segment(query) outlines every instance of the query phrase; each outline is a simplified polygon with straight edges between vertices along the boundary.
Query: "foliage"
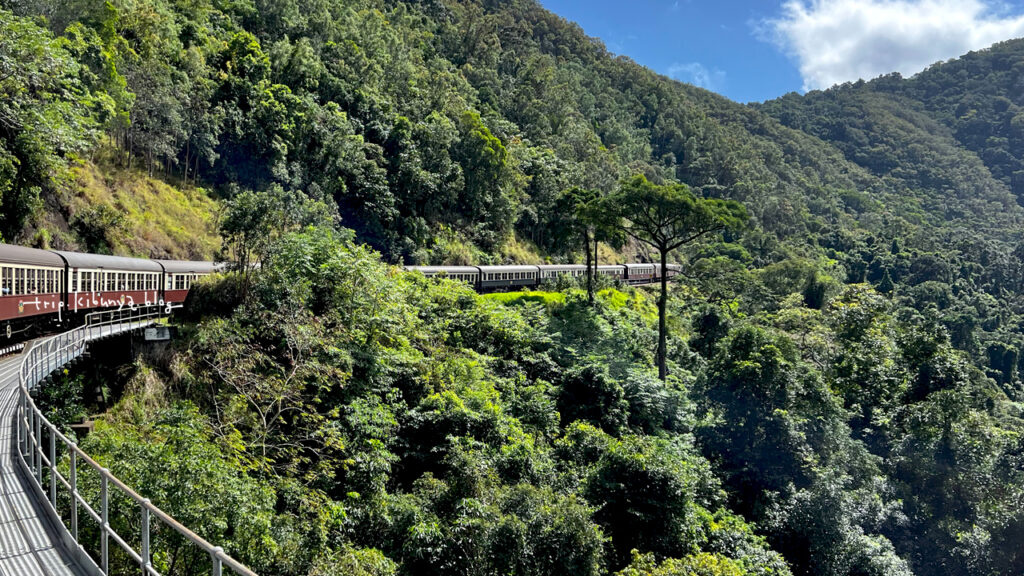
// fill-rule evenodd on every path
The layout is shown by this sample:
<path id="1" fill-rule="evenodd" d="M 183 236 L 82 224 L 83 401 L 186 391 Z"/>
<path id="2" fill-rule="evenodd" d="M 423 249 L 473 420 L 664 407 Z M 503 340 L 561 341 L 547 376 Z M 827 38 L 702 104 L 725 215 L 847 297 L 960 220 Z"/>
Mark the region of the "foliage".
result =
<path id="1" fill-rule="evenodd" d="M 197 286 L 184 336 L 169 356 L 138 372 L 150 385 L 134 390 L 87 441 L 89 450 L 159 504 L 265 573 L 472 574 L 916 574 L 924 576 L 1021 573 L 1022 438 L 1024 243 L 1022 239 L 1020 40 L 935 66 L 910 80 L 892 76 L 747 107 L 667 79 L 617 56 L 535 2 L 345 0 L 28 2 L 0 12 L 0 232 L 6 238 L 156 256 L 209 257 L 218 247 L 210 225 L 220 205 L 223 255 L 241 268 Z M 383 262 L 490 264 L 514 257 L 567 263 L 596 250 L 605 258 L 644 259 L 702 231 L 713 233 L 671 257 L 685 272 L 660 299 L 648 290 L 594 285 L 592 302 L 568 280 L 551 293 L 478 296 L 460 282 L 403 274 Z M 190 573 L 173 540 L 160 540 L 173 573 Z M 671 216 L 645 236 L 637 227 L 649 207 Z M 622 246 L 608 225 L 621 222 L 642 239 Z M 593 201 L 610 196 L 615 209 L 593 212 Z"/>

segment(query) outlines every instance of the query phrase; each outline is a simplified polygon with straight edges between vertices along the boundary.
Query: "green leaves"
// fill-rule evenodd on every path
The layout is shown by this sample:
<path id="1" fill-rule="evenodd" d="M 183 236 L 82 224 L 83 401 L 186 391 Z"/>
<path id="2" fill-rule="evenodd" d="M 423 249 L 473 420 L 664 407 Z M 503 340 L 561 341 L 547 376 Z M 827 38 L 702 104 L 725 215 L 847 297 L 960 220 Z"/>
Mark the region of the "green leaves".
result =
<path id="1" fill-rule="evenodd" d="M 33 217 L 40 204 L 42 190 L 52 190 L 69 158 L 89 146 L 96 135 L 105 101 L 96 98 L 80 81 L 80 66 L 65 49 L 65 44 L 30 20 L 0 9 L 0 209 L 0 237 L 12 238 L 18 234 L 27 220 Z"/>
<path id="2" fill-rule="evenodd" d="M 634 238 L 646 243 L 663 252 L 669 252 L 711 233 L 740 228 L 748 218 L 746 210 L 738 202 L 718 199 L 703 199 L 695 197 L 686 185 L 674 184 L 661 186 L 651 183 L 643 176 L 636 176 L 623 183 L 619 192 L 607 200 L 605 204 L 607 210 L 626 220 L 622 227 Z"/>

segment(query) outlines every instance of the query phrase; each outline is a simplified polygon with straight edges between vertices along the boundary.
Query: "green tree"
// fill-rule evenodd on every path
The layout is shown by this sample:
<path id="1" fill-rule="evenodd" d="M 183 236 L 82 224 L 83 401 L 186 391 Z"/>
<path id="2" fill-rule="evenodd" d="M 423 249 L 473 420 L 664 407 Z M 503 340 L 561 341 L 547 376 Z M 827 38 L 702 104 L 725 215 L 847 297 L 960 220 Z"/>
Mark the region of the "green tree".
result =
<path id="1" fill-rule="evenodd" d="M 43 190 L 52 190 L 69 157 L 87 148 L 98 134 L 100 114 L 113 109 L 113 101 L 103 93 L 91 93 L 80 80 L 81 65 L 65 50 L 65 43 L 31 20 L 0 9 L 0 209 L 0 237 L 14 238 L 40 206 Z"/>
<path id="2" fill-rule="evenodd" d="M 621 217 L 621 227 L 631 237 L 658 250 L 660 257 L 661 289 L 658 303 L 659 311 L 659 338 L 657 356 L 659 376 L 664 381 L 667 377 L 667 343 L 668 259 L 671 252 L 710 234 L 738 227 L 746 221 L 747 213 L 742 205 L 734 201 L 698 198 L 683 184 L 655 185 L 642 176 L 637 176 L 623 182 L 618 192 L 604 202 L 606 212 Z"/>
<path id="3" fill-rule="evenodd" d="M 257 192 L 245 191 L 239 193 L 227 203 L 220 224 L 220 232 L 224 242 L 224 254 L 244 276 L 246 286 L 252 271 L 272 244 L 283 234 L 307 226 L 323 225 L 331 221 L 331 213 L 324 203 L 309 199 L 304 193 L 297 191 L 287 191 L 279 185 L 273 185 L 269 190 Z"/>
<path id="4" fill-rule="evenodd" d="M 588 300 L 591 304 L 595 304 L 595 284 L 596 250 L 591 252 L 591 246 L 596 246 L 596 236 L 597 232 L 595 228 L 596 205 L 600 198 L 599 193 L 595 190 L 585 190 L 577 186 L 563 192 L 558 208 L 561 213 L 568 214 L 569 224 L 566 228 L 570 230 L 570 234 L 581 246 L 585 255 L 586 275 L 586 283 Z M 595 239 L 592 245 L 591 239 Z"/>

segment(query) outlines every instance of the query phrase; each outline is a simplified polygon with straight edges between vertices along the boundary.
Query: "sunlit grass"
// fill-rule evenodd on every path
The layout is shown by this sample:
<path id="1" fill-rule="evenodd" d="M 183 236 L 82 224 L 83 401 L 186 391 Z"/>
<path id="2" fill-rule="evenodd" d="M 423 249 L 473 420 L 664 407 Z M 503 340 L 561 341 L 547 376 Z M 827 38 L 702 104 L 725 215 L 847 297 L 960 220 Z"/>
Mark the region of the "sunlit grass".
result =
<path id="1" fill-rule="evenodd" d="M 189 259 L 211 259 L 221 246 L 215 219 L 220 205 L 202 188 L 179 189 L 155 178 L 151 178 L 143 170 L 129 170 L 105 164 L 101 167 L 91 163 L 86 163 L 72 169 L 73 182 L 69 201 L 72 218 L 79 211 L 105 204 L 124 217 L 125 230 L 112 238 L 114 252 L 129 255 Z"/>

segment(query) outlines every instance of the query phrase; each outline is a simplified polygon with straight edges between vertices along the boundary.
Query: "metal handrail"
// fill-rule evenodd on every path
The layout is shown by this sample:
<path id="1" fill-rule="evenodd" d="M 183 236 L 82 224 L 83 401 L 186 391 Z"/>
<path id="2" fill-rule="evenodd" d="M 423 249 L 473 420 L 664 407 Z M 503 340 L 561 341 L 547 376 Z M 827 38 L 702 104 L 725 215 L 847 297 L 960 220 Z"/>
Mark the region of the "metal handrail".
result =
<path id="1" fill-rule="evenodd" d="M 153 323 L 171 312 L 171 306 L 137 307 L 88 314 L 84 325 L 67 332 L 34 343 L 25 355 L 21 365 L 16 423 L 19 458 L 22 468 L 35 483 L 39 493 L 48 496 L 50 511 L 78 547 L 84 550 L 79 540 L 79 509 L 100 526 L 100 565 L 94 567 L 106 575 L 110 575 L 110 539 L 138 564 L 144 575 L 162 576 L 152 563 L 150 544 L 152 521 L 154 517 L 210 556 L 213 576 L 222 576 L 224 566 L 239 576 L 257 576 L 254 572 L 178 522 L 129 487 L 79 448 L 77 444 L 62 433 L 45 417 L 32 398 L 30 391 L 53 372 L 83 354 L 90 341 Z M 139 506 L 141 550 L 136 550 L 111 527 L 109 511 L 111 486 Z M 100 511 L 94 510 L 79 490 L 78 475 L 81 464 L 97 472 L 100 480 Z M 61 518 L 57 509 L 58 485 L 71 496 L 70 519 Z M 57 464 L 57 447 L 59 443 L 70 462 L 67 478 L 59 470 Z M 44 487 L 43 470 L 48 469 L 48 485 Z M 43 430 L 48 436 L 48 446 L 43 446 Z M 86 553 L 81 555 L 95 563 Z"/>

